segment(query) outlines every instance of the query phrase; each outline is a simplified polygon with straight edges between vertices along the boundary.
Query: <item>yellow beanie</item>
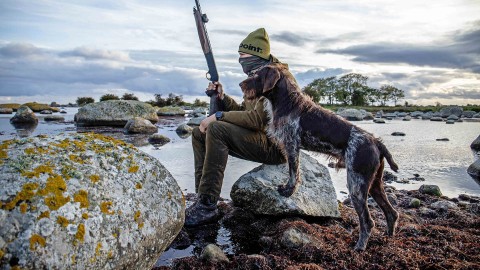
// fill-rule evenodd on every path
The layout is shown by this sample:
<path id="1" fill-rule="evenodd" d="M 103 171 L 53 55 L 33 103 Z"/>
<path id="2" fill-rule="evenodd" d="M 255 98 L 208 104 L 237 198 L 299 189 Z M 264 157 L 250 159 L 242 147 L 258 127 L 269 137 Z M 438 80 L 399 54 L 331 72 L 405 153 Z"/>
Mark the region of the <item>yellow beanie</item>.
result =
<path id="1" fill-rule="evenodd" d="M 270 57 L 270 51 L 269 36 L 264 28 L 259 28 L 251 33 L 243 40 L 239 46 L 238 52 L 241 52 L 257 56 L 268 60 Z"/>

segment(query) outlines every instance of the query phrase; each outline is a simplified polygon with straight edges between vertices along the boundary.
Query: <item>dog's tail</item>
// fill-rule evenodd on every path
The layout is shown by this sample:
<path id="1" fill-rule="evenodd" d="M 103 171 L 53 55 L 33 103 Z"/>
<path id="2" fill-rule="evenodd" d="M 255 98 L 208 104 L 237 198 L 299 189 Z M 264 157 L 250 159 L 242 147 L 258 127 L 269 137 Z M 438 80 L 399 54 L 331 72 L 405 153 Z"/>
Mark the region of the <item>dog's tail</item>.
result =
<path id="1" fill-rule="evenodd" d="M 397 172 L 399 168 L 397 164 L 394 161 L 392 156 L 386 147 L 381 140 L 377 140 L 376 145 L 377 143 L 377 148 L 378 148 L 381 154 L 387 161 L 390 166 L 391 169 L 395 172 Z"/>

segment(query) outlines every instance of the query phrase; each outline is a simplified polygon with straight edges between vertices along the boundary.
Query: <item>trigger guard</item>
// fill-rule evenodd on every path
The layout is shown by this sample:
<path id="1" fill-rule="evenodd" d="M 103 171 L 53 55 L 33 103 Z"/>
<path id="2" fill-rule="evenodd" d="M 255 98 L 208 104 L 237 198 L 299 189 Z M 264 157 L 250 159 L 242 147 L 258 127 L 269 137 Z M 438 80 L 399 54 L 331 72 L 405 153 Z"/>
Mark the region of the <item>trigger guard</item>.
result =
<path id="1" fill-rule="evenodd" d="M 205 75 L 208 80 L 212 79 L 211 78 L 211 76 L 209 72 L 205 72 L 207 73 Z"/>

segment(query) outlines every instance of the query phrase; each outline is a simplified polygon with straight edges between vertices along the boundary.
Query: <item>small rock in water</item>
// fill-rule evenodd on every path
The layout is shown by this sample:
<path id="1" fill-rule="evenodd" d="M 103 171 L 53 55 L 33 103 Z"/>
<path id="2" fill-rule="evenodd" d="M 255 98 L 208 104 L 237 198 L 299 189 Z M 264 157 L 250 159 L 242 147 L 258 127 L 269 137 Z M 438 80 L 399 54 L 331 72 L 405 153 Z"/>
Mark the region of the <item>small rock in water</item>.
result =
<path id="1" fill-rule="evenodd" d="M 394 132 L 390 135 L 395 136 L 405 136 L 406 134 L 402 132 Z"/>
<path id="2" fill-rule="evenodd" d="M 381 124 L 385 124 L 385 120 L 380 118 L 376 118 L 372 121 L 375 123 Z"/>
<path id="3" fill-rule="evenodd" d="M 436 141 L 449 141 L 449 139 L 447 138 L 438 138 L 440 139 L 436 139 Z"/>
<path id="4" fill-rule="evenodd" d="M 170 142 L 170 139 L 167 137 L 163 135 L 159 134 L 154 134 L 150 136 L 148 140 L 149 142 L 150 143 L 158 146 L 162 146 Z"/>
<path id="5" fill-rule="evenodd" d="M 455 120 L 449 119 L 451 120 L 447 120 L 446 123 L 447 124 L 454 124 L 455 122 Z"/>
<path id="6" fill-rule="evenodd" d="M 436 196 L 442 196 L 442 194 L 439 187 L 436 185 L 423 185 L 419 188 L 419 192 L 425 194 Z"/>
<path id="7" fill-rule="evenodd" d="M 211 262 L 229 262 L 229 260 L 221 249 L 217 246 L 213 244 L 208 244 L 203 250 L 200 256 L 200 259 Z"/>
<path id="8" fill-rule="evenodd" d="M 176 132 L 182 134 L 188 134 L 192 132 L 193 128 L 189 126 L 186 124 L 182 124 L 177 127 Z"/>

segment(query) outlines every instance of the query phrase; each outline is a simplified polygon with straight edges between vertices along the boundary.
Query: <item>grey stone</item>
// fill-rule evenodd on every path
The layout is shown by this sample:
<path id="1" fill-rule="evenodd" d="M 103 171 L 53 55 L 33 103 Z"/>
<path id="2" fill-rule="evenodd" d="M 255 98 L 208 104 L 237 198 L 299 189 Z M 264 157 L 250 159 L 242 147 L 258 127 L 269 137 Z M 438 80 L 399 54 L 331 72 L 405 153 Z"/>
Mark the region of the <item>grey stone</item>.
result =
<path id="1" fill-rule="evenodd" d="M 159 134 L 152 134 L 148 139 L 149 143 L 154 144 L 158 146 L 162 146 L 170 142 L 170 139 L 167 137 L 163 135 Z"/>
<path id="2" fill-rule="evenodd" d="M 475 151 L 480 151 L 480 135 L 471 143 L 470 148 Z"/>
<path id="3" fill-rule="evenodd" d="M 454 121 L 459 120 L 459 117 L 453 114 L 449 116 L 448 115 L 447 120 L 456 120 Z"/>
<path id="4" fill-rule="evenodd" d="M 431 121 L 443 122 L 443 118 L 439 117 L 431 117 L 430 120 Z"/>
<path id="5" fill-rule="evenodd" d="M 349 121 L 362 121 L 364 117 L 364 116 L 360 110 L 354 109 L 345 109 L 337 111 L 337 114 L 342 117 Z"/>
<path id="6" fill-rule="evenodd" d="M 449 141 L 449 139 L 447 138 L 440 138 L 436 139 L 436 141 Z"/>
<path id="7" fill-rule="evenodd" d="M 65 118 L 61 116 L 55 115 L 49 115 L 51 116 L 46 116 L 44 117 L 44 121 L 49 122 L 61 122 L 65 120 Z"/>
<path id="8" fill-rule="evenodd" d="M 445 211 L 451 209 L 458 209 L 458 206 L 454 202 L 443 200 L 439 201 L 438 201 L 431 204 L 430 206 L 432 209 L 441 210 Z"/>
<path id="9" fill-rule="evenodd" d="M 13 113 L 13 109 L 11 108 L 0 108 L 0 114 L 11 114 Z"/>
<path id="10" fill-rule="evenodd" d="M 192 126 L 199 126 L 202 120 L 203 120 L 207 117 L 205 116 L 201 116 L 193 118 L 188 121 L 187 125 Z"/>
<path id="11" fill-rule="evenodd" d="M 459 117 L 461 116 L 463 112 L 463 108 L 459 106 L 447 106 L 449 107 L 442 108 L 439 112 L 441 117 L 444 118 L 448 117 L 453 114 L 453 115 L 457 115 L 455 116 Z"/>
<path id="12" fill-rule="evenodd" d="M 414 118 L 421 117 L 425 114 L 424 113 L 420 111 L 415 111 L 410 114 L 412 118 L 413 117 Z"/>
<path id="13" fill-rule="evenodd" d="M 425 194 L 436 196 L 442 196 L 442 194 L 440 188 L 436 185 L 423 185 L 419 188 L 419 192 Z"/>
<path id="14" fill-rule="evenodd" d="M 292 227 L 284 231 L 281 237 L 280 242 L 283 246 L 289 248 L 298 249 L 303 247 L 307 245 L 311 245 L 315 246 L 318 241 L 312 236 L 303 232 L 296 228 Z"/>
<path id="15" fill-rule="evenodd" d="M 403 132 L 394 132 L 390 135 L 395 136 L 404 136 L 407 135 Z"/>
<path id="16" fill-rule="evenodd" d="M 176 132 L 182 134 L 188 134 L 192 133 L 193 128 L 189 126 L 186 124 L 182 124 L 177 127 Z"/>
<path id="17" fill-rule="evenodd" d="M 473 115 L 472 118 L 480 118 L 480 113 L 477 113 Z"/>
<path id="18" fill-rule="evenodd" d="M 398 112 L 397 115 L 397 117 L 403 117 L 403 118 L 408 116 L 408 113 L 404 112 Z"/>
<path id="19" fill-rule="evenodd" d="M 455 122 L 455 120 L 450 119 L 446 121 L 446 124 L 454 124 Z"/>
<path id="20" fill-rule="evenodd" d="M 389 120 L 396 118 L 397 116 L 397 114 L 395 113 L 387 113 L 386 115 L 385 113 L 383 117 L 386 118 L 392 118 Z"/>
<path id="21" fill-rule="evenodd" d="M 42 114 L 52 114 L 52 111 L 50 110 L 43 110 L 39 113 Z"/>
<path id="22" fill-rule="evenodd" d="M 80 108 L 75 116 L 75 120 L 79 126 L 119 126 L 124 127 L 129 120 L 137 117 L 141 117 L 153 123 L 158 122 L 158 117 L 154 108 L 149 104 L 144 102 L 132 100 L 110 100 L 88 104 Z"/>
<path id="23" fill-rule="evenodd" d="M 401 120 L 406 121 L 411 121 L 412 117 L 409 115 L 406 116 Z"/>
<path id="24" fill-rule="evenodd" d="M 213 244 L 208 244 L 202 251 L 200 257 L 202 260 L 210 262 L 229 262 L 229 260 L 222 250 L 217 246 Z"/>
<path id="25" fill-rule="evenodd" d="M 467 118 L 471 118 L 477 113 L 474 111 L 463 111 L 463 117 Z"/>
<path id="26" fill-rule="evenodd" d="M 34 113 L 28 106 L 22 105 L 17 111 L 15 115 L 9 121 L 13 124 L 34 124 L 38 123 L 38 119 Z"/>
<path id="27" fill-rule="evenodd" d="M 124 128 L 130 133 L 143 134 L 148 134 L 155 133 L 158 131 L 158 127 L 151 123 L 150 121 L 140 117 L 135 117 L 135 118 L 128 120 L 128 121 Z"/>
<path id="28" fill-rule="evenodd" d="M 6 244 L 3 250 L 2 266 L 5 258 L 16 258 L 20 269 L 150 269 L 182 228 L 184 221 L 185 202 L 180 188 L 174 179 L 158 160 L 140 151 L 131 145 L 102 135 L 88 133 L 82 134 L 69 133 L 50 137 L 32 137 L 1 144 L 6 156 L 4 163 L 0 168 L 0 197 L 2 204 L 0 211 L 0 236 Z M 48 149 L 45 153 L 38 149 Z"/>
<path id="29" fill-rule="evenodd" d="M 474 179 L 478 181 L 480 181 L 480 159 L 477 159 L 475 162 L 470 165 L 467 169 L 467 173 Z"/>
<path id="30" fill-rule="evenodd" d="M 432 118 L 433 117 L 433 113 L 431 112 L 427 112 L 425 113 L 421 116 L 423 120 L 428 120 Z"/>
<path id="31" fill-rule="evenodd" d="M 286 183 L 288 176 L 288 164 L 274 165 L 262 165 L 243 175 L 233 185 L 230 195 L 234 204 L 235 205 L 249 210 L 256 214 L 273 215 L 277 216 L 286 215 L 294 215 L 313 216 L 320 217 L 324 216 L 333 217 L 338 217 L 339 213 L 335 190 L 329 175 L 328 169 L 306 153 L 301 150 L 300 159 L 300 176 L 303 181 L 294 194 L 288 198 L 282 196 L 278 193 L 277 188 L 280 184 Z"/>
<path id="32" fill-rule="evenodd" d="M 372 120 L 374 121 L 372 122 L 380 124 L 385 124 L 385 120 L 380 118 L 376 118 Z"/>

